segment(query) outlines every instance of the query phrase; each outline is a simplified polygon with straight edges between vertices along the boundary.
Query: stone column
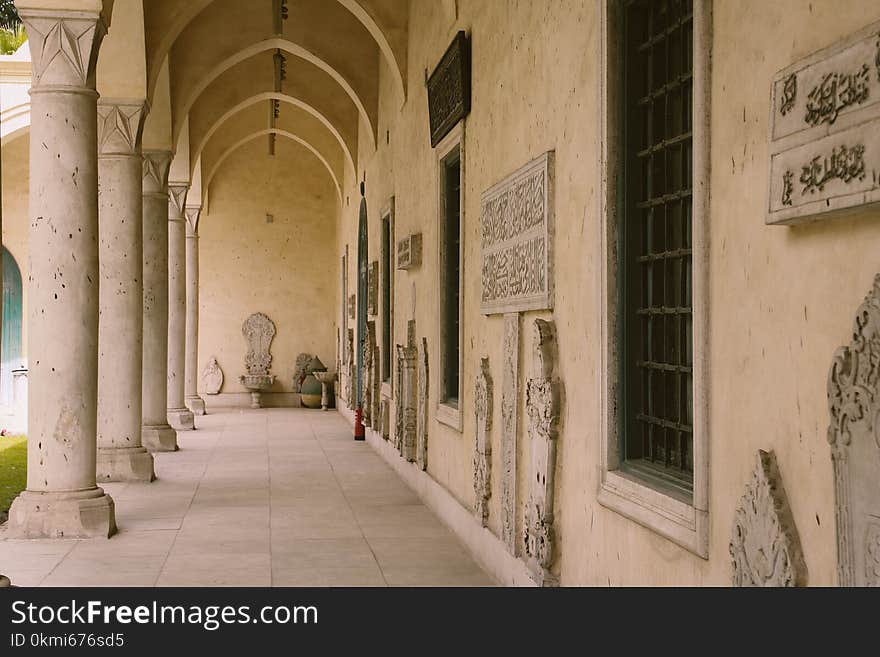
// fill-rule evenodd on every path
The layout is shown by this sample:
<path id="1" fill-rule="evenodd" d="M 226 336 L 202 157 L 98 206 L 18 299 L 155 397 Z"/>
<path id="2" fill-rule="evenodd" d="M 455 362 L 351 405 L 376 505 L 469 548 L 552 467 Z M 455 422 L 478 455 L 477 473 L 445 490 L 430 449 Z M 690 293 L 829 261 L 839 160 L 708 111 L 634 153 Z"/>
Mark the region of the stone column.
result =
<path id="1" fill-rule="evenodd" d="M 143 256 L 144 278 L 143 310 L 144 316 L 143 371 L 143 387 L 142 391 L 143 407 L 143 445 L 153 452 L 177 451 L 177 433 L 167 422 L 168 299 L 168 176 L 172 153 L 164 151 L 148 151 L 143 153 Z"/>
<path id="2" fill-rule="evenodd" d="M 155 478 L 153 457 L 142 445 L 143 253 L 143 164 L 139 140 L 144 113 L 144 102 L 100 100 L 99 105 L 99 149 L 98 153 L 99 197 L 100 311 L 99 325 L 97 476 L 98 481 L 151 481 Z"/>
<path id="3" fill-rule="evenodd" d="M 29 335 L 30 385 L 27 487 L 10 508 L 7 538 L 77 538 L 108 537 L 116 531 L 114 502 L 96 483 L 99 279 L 98 217 L 97 106 L 95 71 L 99 47 L 106 30 L 97 12 L 27 9 L 20 11 L 31 43 L 33 77 L 31 93 L 30 164 L 30 210 Z"/>
<path id="4" fill-rule="evenodd" d="M 168 285 L 169 305 L 167 330 L 168 337 L 167 418 L 172 427 L 178 431 L 194 430 L 194 414 L 185 406 L 186 319 L 187 314 L 186 265 L 186 228 L 185 203 L 190 183 L 169 183 L 168 225 L 169 276 Z"/>
<path id="5" fill-rule="evenodd" d="M 186 333 L 185 398 L 186 405 L 196 416 L 203 416 L 206 412 L 206 406 L 204 400 L 199 397 L 197 389 L 198 375 L 199 315 L 199 245 L 198 224 L 202 208 L 195 206 L 186 207 Z"/>

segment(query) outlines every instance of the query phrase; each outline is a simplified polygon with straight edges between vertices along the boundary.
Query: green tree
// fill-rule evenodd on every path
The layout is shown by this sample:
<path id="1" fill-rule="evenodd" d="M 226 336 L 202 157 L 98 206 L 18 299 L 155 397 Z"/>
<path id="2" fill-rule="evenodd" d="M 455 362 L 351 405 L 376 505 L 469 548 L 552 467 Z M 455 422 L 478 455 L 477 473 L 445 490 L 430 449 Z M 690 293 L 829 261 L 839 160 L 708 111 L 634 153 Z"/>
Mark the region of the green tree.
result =
<path id="1" fill-rule="evenodd" d="M 21 45 L 27 40 L 27 35 L 16 8 L 12 0 L 0 0 L 0 54 L 6 55 L 15 53 Z"/>

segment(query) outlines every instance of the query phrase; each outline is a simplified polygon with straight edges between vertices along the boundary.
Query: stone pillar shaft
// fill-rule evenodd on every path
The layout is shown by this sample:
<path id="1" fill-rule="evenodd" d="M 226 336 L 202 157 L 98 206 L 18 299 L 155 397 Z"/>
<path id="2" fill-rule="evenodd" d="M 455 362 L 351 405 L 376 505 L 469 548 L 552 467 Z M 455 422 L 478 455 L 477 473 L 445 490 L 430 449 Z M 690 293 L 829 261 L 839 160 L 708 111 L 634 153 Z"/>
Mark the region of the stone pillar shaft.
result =
<path id="1" fill-rule="evenodd" d="M 143 249 L 144 283 L 143 305 L 144 323 L 143 366 L 143 445 L 152 451 L 175 451 L 177 447 L 177 433 L 167 422 L 168 303 L 168 175 L 172 153 L 163 151 L 146 151 L 143 156 Z"/>
<path id="2" fill-rule="evenodd" d="M 185 202 L 189 183 L 170 183 L 169 188 L 168 225 L 169 274 L 168 287 L 169 303 L 168 326 L 168 369 L 167 406 L 168 420 L 172 427 L 179 431 L 194 430 L 194 415 L 185 405 L 186 322 L 187 306 L 186 275 L 186 229 Z"/>
<path id="3" fill-rule="evenodd" d="M 98 390 L 98 445 L 97 476 L 100 481 L 152 481 L 154 477 L 153 457 L 142 445 L 142 434 L 143 264 L 143 206 L 142 157 L 140 152 L 139 135 L 144 113 L 144 102 L 103 101 L 99 102 L 99 183 L 100 293 Z"/>
<path id="4" fill-rule="evenodd" d="M 199 313 L 199 242 L 198 225 L 201 209 L 197 207 L 187 207 L 186 212 L 186 332 L 185 399 L 187 408 L 195 415 L 200 416 L 205 415 L 206 409 L 205 402 L 198 394 L 197 386 L 198 378 Z"/>
<path id="5" fill-rule="evenodd" d="M 113 500 L 96 485 L 99 278 L 98 219 L 97 105 L 94 67 L 105 28 L 97 14 L 56 10 L 23 10 L 21 14 L 29 35 L 33 59 L 33 83 L 31 92 L 30 165 L 30 257 L 28 319 L 30 372 L 29 436 L 27 488 L 12 504 L 7 534 L 9 538 L 80 537 L 110 536 L 116 531 Z"/>

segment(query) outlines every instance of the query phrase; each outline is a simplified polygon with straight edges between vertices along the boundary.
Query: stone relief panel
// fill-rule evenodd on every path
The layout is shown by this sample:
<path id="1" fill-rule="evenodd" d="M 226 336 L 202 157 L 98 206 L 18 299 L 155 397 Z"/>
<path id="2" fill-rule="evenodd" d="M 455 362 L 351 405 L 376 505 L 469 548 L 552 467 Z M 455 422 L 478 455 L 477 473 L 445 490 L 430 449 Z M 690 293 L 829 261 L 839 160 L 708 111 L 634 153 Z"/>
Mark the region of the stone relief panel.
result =
<path id="1" fill-rule="evenodd" d="M 758 451 L 757 466 L 736 511 L 729 549 L 733 562 L 733 587 L 786 587 L 806 585 L 807 572 L 796 527 L 793 519 L 777 465 L 775 456 L 772 452 Z"/>
<path id="2" fill-rule="evenodd" d="M 276 334 L 275 324 L 264 313 L 255 313 L 246 320 L 242 327 L 242 333 L 248 343 L 248 348 L 245 358 L 246 369 L 249 375 L 268 375 L 272 360 L 270 350 L 271 344 Z"/>
<path id="3" fill-rule="evenodd" d="M 354 329 L 348 329 L 348 352 L 349 356 L 348 360 L 346 388 L 348 409 L 354 411 L 356 402 L 355 395 L 356 371 L 355 373 L 356 363 L 356 359 L 354 356 Z"/>
<path id="4" fill-rule="evenodd" d="M 558 349 L 554 323 L 538 319 L 534 322 L 533 375 L 527 382 L 526 397 L 529 422 L 530 453 L 529 482 L 529 501 L 526 507 L 525 524 L 523 539 L 523 554 L 533 578 L 541 586 L 558 586 L 558 580 L 550 571 L 553 561 L 554 542 L 554 490 L 558 433 L 561 414 L 561 384 L 556 375 Z"/>
<path id="5" fill-rule="evenodd" d="M 491 495 L 491 436 L 493 409 L 493 385 L 488 358 L 483 357 L 475 388 L 475 404 L 476 436 L 474 456 L 474 512 L 483 527 L 488 527 L 489 511 L 489 502 Z"/>
<path id="6" fill-rule="evenodd" d="M 379 347 L 375 346 L 373 350 L 371 380 L 370 378 L 371 388 L 371 421 L 372 419 L 371 428 L 378 432 L 380 428 L 381 372 L 381 359 Z"/>
<path id="7" fill-rule="evenodd" d="M 368 272 L 368 298 L 367 303 L 368 315 L 373 316 L 378 315 L 378 305 L 379 275 L 379 262 L 375 261 L 370 264 Z"/>
<path id="8" fill-rule="evenodd" d="M 348 307 L 349 317 L 352 321 L 356 319 L 356 308 L 357 306 L 356 295 L 350 295 L 348 302 Z M 353 353 L 352 351 L 348 353 Z"/>
<path id="9" fill-rule="evenodd" d="M 534 160 L 484 193 L 481 199 L 480 233 L 481 243 L 481 311 L 485 314 L 494 314 L 553 309 L 553 280 L 554 152 L 550 151 Z"/>
<path id="10" fill-rule="evenodd" d="M 833 359 L 828 381 L 828 396 L 831 420 L 828 432 L 834 476 L 839 585 L 847 587 L 870 585 L 877 582 L 878 553 L 876 542 L 876 527 L 880 519 L 880 497 L 877 490 L 880 473 L 880 366 L 880 274 L 874 280 L 873 287 L 856 313 L 850 344 L 837 350 Z"/>
<path id="11" fill-rule="evenodd" d="M 471 103 L 471 79 L 470 40 L 465 31 L 459 31 L 427 82 L 431 143 L 433 149 L 452 128 L 469 114 Z"/>
<path id="12" fill-rule="evenodd" d="M 502 388 L 501 475 L 501 512 L 502 540 L 512 554 L 516 554 L 517 470 L 518 405 L 519 391 L 520 316 L 516 312 L 505 316 L 504 333 L 504 354 Z"/>
<path id="13" fill-rule="evenodd" d="M 429 393 L 429 357 L 426 337 L 421 339 L 418 348 L 417 426 L 416 462 L 421 470 L 426 471 L 428 464 L 428 437 L 429 415 L 428 409 Z"/>
<path id="14" fill-rule="evenodd" d="M 407 461 L 412 462 L 416 460 L 417 413 L 416 404 L 416 363 L 418 356 L 418 350 L 415 338 L 415 321 L 410 320 L 408 324 L 408 337 L 406 346 L 397 345 L 397 368 L 398 376 L 396 420 L 395 433 L 395 446 Z"/>
<path id="15" fill-rule="evenodd" d="M 390 436 L 391 412 L 390 407 L 391 403 L 389 399 L 383 399 L 381 402 L 381 433 L 383 440 L 389 441 Z"/>
<path id="16" fill-rule="evenodd" d="M 363 370 L 362 374 L 363 380 L 363 398 L 362 402 L 363 410 L 363 414 L 362 418 L 364 426 L 372 426 L 373 394 L 373 384 L 374 364 L 373 357 L 376 347 L 376 338 L 375 321 L 368 321 L 365 341 L 363 347 Z"/>
<path id="17" fill-rule="evenodd" d="M 771 180 L 767 224 L 791 224 L 837 214 L 852 207 L 880 202 L 880 53 L 880 21 L 851 36 L 788 67 L 774 77 L 771 93 L 770 174 Z"/>
<path id="18" fill-rule="evenodd" d="M 212 357 L 202 372 L 202 383 L 206 394 L 214 396 L 219 394 L 222 388 L 224 381 L 224 375 L 222 370 L 216 357 Z"/>

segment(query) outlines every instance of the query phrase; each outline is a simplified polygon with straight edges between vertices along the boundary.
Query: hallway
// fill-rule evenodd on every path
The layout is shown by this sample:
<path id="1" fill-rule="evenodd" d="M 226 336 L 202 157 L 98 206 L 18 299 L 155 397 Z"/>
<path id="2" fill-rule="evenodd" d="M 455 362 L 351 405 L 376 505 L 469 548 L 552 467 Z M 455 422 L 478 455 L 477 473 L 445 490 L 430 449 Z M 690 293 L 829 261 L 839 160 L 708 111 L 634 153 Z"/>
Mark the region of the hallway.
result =
<path id="1" fill-rule="evenodd" d="M 368 445 L 352 441 L 350 428 L 338 414 L 293 409 L 237 410 L 219 411 L 197 419 L 199 432 L 180 434 L 181 452 L 155 455 L 158 480 L 152 484 L 110 484 L 103 486 L 115 501 L 119 531 L 111 540 L 62 540 L 0 541 L 0 570 L 20 586 L 452 586 L 494 585 L 491 579 L 473 561 L 454 537 Z"/>

